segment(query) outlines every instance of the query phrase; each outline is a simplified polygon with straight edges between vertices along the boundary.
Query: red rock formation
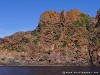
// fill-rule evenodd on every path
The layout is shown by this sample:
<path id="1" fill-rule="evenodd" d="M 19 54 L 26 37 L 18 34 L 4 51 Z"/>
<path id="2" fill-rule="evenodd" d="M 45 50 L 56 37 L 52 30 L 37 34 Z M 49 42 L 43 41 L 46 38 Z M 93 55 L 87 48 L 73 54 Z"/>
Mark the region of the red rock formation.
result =
<path id="1" fill-rule="evenodd" d="M 60 22 L 60 18 L 59 14 L 54 11 L 49 11 L 51 10 L 45 12 L 40 16 L 40 20 L 39 24 L 41 25 L 41 23 L 49 24 L 53 24 L 58 23 Z"/>
<path id="2" fill-rule="evenodd" d="M 100 24 L 100 8 L 97 12 L 96 18 Z"/>
<path id="3" fill-rule="evenodd" d="M 85 66 L 96 65 L 100 65 L 100 45 L 99 41 L 100 35 L 100 29 L 95 25 L 97 24 L 96 20 L 97 19 L 99 25 L 99 10 L 96 19 L 88 17 L 90 16 L 81 12 L 75 9 L 71 10 L 70 10 L 66 13 L 63 9 L 60 14 L 55 11 L 47 11 L 42 14 L 41 13 L 40 20 L 38 26 L 34 31 L 22 32 L 18 32 L 10 36 L 5 37 L 2 39 L 0 39 L 0 62 L 13 65 L 17 65 L 21 64 L 21 65 L 25 64 L 32 65 L 54 65 L 79 66 Z"/>

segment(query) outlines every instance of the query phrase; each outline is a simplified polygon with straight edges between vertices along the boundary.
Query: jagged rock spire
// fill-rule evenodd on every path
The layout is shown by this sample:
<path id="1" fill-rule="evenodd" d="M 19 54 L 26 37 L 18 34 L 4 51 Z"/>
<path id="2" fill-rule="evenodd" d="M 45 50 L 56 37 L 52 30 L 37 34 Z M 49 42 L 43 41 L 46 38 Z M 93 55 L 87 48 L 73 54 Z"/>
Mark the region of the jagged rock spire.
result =
<path id="1" fill-rule="evenodd" d="M 66 19 L 66 14 L 64 10 L 65 9 L 62 10 L 60 16 L 61 14 L 60 18 L 62 23 L 65 23 Z"/>
<path id="2" fill-rule="evenodd" d="M 96 18 L 98 21 L 99 24 L 100 22 L 100 9 L 98 9 L 97 13 Z"/>

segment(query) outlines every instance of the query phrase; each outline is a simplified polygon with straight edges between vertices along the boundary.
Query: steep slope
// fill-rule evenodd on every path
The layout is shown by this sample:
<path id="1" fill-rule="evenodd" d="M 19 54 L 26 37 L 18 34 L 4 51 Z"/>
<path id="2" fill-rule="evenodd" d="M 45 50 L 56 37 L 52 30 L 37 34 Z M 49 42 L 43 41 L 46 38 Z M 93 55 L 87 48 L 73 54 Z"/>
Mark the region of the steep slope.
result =
<path id="1" fill-rule="evenodd" d="M 100 42 L 99 44 L 100 38 L 100 21 L 99 23 L 100 17 L 100 13 L 97 14 L 96 19 L 95 18 L 91 18 L 90 16 L 79 11 L 80 10 L 72 9 L 74 10 L 69 10 L 66 14 L 63 9 L 61 13 L 57 13 L 56 11 L 47 11 L 42 14 L 41 13 L 39 24 L 38 22 L 38 26 L 34 31 L 22 32 L 18 32 L 10 36 L 5 37 L 1 39 L 0 40 L 0 59 L 1 65 L 42 65 L 53 65 L 80 66 L 99 65 L 100 65 Z M 96 40 L 96 42 L 93 41 Z"/>
<path id="2" fill-rule="evenodd" d="M 100 65 L 100 8 L 97 12 L 96 19 L 91 19 L 91 21 L 90 21 L 88 29 L 89 29 L 89 44 L 90 56 L 92 60 L 92 64 L 94 65 L 98 65 L 96 66 Z"/>

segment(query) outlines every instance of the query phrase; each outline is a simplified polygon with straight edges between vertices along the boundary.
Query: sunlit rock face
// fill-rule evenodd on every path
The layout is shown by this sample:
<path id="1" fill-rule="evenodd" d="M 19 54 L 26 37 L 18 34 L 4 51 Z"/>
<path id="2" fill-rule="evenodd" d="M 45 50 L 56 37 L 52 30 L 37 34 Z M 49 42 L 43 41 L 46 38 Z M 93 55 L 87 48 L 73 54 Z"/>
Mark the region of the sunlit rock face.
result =
<path id="1" fill-rule="evenodd" d="M 100 8 L 97 12 L 96 19 L 92 19 L 92 21 L 88 24 L 90 25 L 89 30 L 89 36 L 90 34 L 89 38 L 90 42 L 89 40 L 89 44 L 90 56 L 92 60 L 92 64 L 95 65 L 99 66 L 100 64 Z"/>
<path id="2" fill-rule="evenodd" d="M 96 18 L 98 21 L 99 24 L 100 22 L 100 8 L 97 12 Z"/>
<path id="3" fill-rule="evenodd" d="M 1 39 L 0 40 L 0 59 L 1 65 L 54 65 L 73 66 L 85 66 L 100 65 L 100 28 L 98 25 L 100 24 L 99 21 L 100 17 L 97 17 L 100 15 L 99 13 L 99 9 L 96 18 L 92 18 L 88 15 L 83 13 L 80 11 L 76 9 L 73 9 L 66 12 L 63 10 L 59 13 L 55 11 L 50 11 L 52 10 L 47 11 L 42 14 L 41 13 L 40 19 L 38 25 L 36 29 L 32 31 L 22 32 L 18 32 L 10 36 L 5 37 Z"/>

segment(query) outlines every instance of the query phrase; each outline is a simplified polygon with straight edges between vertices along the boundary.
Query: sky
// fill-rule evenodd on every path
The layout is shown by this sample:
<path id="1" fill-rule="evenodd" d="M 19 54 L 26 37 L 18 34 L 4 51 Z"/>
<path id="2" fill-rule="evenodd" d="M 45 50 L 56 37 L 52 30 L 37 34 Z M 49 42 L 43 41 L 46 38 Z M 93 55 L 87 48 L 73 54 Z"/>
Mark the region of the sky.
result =
<path id="1" fill-rule="evenodd" d="M 90 15 L 91 17 L 95 17 L 98 9 L 100 8 L 100 0 L 0 0 L 0 38 L 5 37 L 3 36 L 8 36 L 16 32 L 21 31 L 28 31 L 33 30 L 37 27 L 40 16 L 42 13 L 48 10 L 55 10 L 60 13 L 63 8 L 66 12 L 71 9 L 75 9 L 74 8 L 79 10 Z"/>

